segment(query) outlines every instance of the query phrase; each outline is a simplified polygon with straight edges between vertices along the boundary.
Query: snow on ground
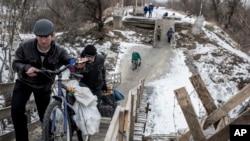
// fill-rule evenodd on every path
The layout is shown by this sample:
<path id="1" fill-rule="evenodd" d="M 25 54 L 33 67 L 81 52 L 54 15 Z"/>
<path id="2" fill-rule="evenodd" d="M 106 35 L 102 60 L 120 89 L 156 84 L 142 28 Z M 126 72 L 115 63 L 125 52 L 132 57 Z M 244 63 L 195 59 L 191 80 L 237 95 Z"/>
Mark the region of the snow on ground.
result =
<path id="1" fill-rule="evenodd" d="M 209 31 L 205 28 L 203 28 L 206 37 L 217 43 L 217 45 L 209 44 L 202 44 L 196 43 L 196 48 L 192 50 L 188 50 L 188 54 L 199 55 L 203 55 L 197 60 L 193 60 L 193 62 L 211 94 L 217 105 L 217 101 L 224 102 L 239 91 L 237 82 L 240 80 L 249 80 L 249 70 L 250 68 L 249 63 L 250 59 L 249 56 L 235 48 L 236 43 L 233 42 L 226 34 L 222 35 L 227 38 L 222 39 L 218 34 L 222 32 L 220 28 L 216 27 L 214 32 Z M 181 48 L 176 47 L 174 51 L 176 55 L 171 59 L 171 69 L 160 79 L 146 84 L 146 86 L 153 86 L 154 90 L 149 99 L 151 106 L 151 110 L 149 113 L 146 131 L 146 135 L 155 134 L 167 134 L 187 127 L 186 121 L 178 103 L 174 95 L 173 91 L 178 88 L 185 87 L 190 97 L 197 114 L 198 118 L 202 117 L 205 113 L 201 103 L 193 87 L 189 81 L 189 78 L 192 74 L 185 62 L 187 59 L 184 52 Z M 124 52 L 129 50 L 136 46 L 142 45 L 138 39 L 133 37 L 133 40 L 122 41 L 119 48 L 120 53 L 118 57 L 117 65 L 114 71 L 119 72 L 119 68 L 120 60 L 123 59 Z M 168 12 L 169 16 L 173 16 L 174 12 L 176 17 L 180 17 L 183 19 L 180 22 L 194 23 L 195 18 L 184 18 L 185 16 L 173 11 L 169 11 L 161 7 L 157 9 L 154 9 L 152 18 L 162 18 L 163 13 Z M 110 47 L 112 43 L 108 42 L 104 44 L 96 46 L 100 52 L 106 52 Z M 120 31 L 130 40 L 131 31 Z M 220 55 L 217 56 L 213 55 L 214 51 L 215 52 Z M 24 38 L 31 37 L 27 35 L 23 35 Z M 231 116 L 236 116 L 236 113 L 231 113 Z M 238 59 L 237 63 L 233 62 Z M 110 34 L 113 34 L 111 30 Z M 232 81 L 233 79 L 237 81 Z"/>
<path id="2" fill-rule="evenodd" d="M 236 48 L 237 44 L 225 33 L 219 27 L 213 26 L 214 31 L 210 31 L 206 28 L 202 28 L 206 38 L 216 45 L 210 43 L 204 44 L 195 43 L 196 47 L 197 48 L 186 51 L 192 55 L 202 55 L 198 60 L 193 60 L 193 64 L 195 65 L 207 88 L 215 102 L 218 106 L 230 98 L 239 91 L 238 87 L 239 80 L 244 80 L 249 81 L 249 71 L 250 67 L 249 64 L 250 60 L 249 56 Z M 187 60 L 186 55 L 182 49 L 183 48 L 177 46 L 174 51 L 176 55 L 170 62 L 172 66 L 169 72 L 160 79 L 146 84 L 146 86 L 153 87 L 154 91 L 150 95 L 149 99 L 151 110 L 148 115 L 148 120 L 145 135 L 158 134 L 168 134 L 173 132 L 175 133 L 180 129 L 187 129 L 188 127 L 185 118 L 175 97 L 173 91 L 181 87 L 185 87 L 189 95 L 199 119 L 206 114 L 205 113 L 204 109 L 189 79 L 192 75 L 185 61 Z M 152 18 L 162 18 L 163 13 L 168 12 L 168 15 L 182 18 L 182 20 L 176 22 L 184 22 L 194 24 L 197 17 L 191 18 L 173 11 L 165 10 L 167 9 L 161 7 L 157 9 L 154 9 Z M 130 49 L 136 45 L 124 43 L 122 43 L 127 45 L 120 45 L 122 52 L 126 52 L 126 49 Z M 230 113 L 231 118 L 237 116 L 237 107 L 234 111 Z M 118 58 L 122 59 L 122 55 Z M 204 25 L 210 23 L 206 22 Z M 119 66 L 119 59 L 118 64 Z"/>

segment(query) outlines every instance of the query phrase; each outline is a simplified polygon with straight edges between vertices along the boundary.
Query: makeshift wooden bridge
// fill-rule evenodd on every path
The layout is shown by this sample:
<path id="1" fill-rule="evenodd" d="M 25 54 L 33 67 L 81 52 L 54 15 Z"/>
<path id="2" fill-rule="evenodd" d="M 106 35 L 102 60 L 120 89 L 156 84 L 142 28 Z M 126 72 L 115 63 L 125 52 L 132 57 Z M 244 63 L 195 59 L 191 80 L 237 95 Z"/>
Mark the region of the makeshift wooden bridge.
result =
<path id="1" fill-rule="evenodd" d="M 250 83 L 228 100 L 219 107 L 216 106 L 210 94 L 201 78 L 199 74 L 196 74 L 189 78 L 198 95 L 205 109 L 207 114 L 202 121 L 198 119 L 193 107 L 192 103 L 186 90 L 184 87 L 175 90 L 174 92 L 180 105 L 187 122 L 189 129 L 186 133 L 176 139 L 179 141 L 189 141 L 192 135 L 193 140 L 198 141 L 228 141 L 230 138 L 230 133 L 229 129 L 230 125 L 250 125 L 250 109 L 248 109 L 236 118 L 230 121 L 227 115 L 231 111 L 237 106 L 246 100 L 250 95 Z M 207 135 L 203 132 L 210 127 L 214 128 L 214 133 Z"/>

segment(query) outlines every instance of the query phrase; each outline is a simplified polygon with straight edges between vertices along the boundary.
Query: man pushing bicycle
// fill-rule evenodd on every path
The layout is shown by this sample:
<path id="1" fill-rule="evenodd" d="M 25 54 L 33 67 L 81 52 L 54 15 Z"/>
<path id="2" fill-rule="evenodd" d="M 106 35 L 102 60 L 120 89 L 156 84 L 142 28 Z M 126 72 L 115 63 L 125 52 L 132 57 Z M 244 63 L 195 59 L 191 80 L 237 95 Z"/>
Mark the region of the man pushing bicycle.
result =
<path id="1" fill-rule="evenodd" d="M 139 53 L 135 51 L 133 51 L 132 56 L 132 61 L 131 59 L 132 64 L 132 68 L 134 71 L 137 67 L 138 66 L 142 65 L 141 64 L 141 57 Z"/>

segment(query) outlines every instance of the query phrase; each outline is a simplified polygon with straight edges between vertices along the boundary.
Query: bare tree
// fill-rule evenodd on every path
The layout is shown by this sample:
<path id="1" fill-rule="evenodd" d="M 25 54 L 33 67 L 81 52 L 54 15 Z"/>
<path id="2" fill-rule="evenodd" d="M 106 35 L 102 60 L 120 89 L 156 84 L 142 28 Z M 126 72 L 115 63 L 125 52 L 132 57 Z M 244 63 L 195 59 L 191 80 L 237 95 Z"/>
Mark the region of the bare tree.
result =
<path id="1" fill-rule="evenodd" d="M 14 79 L 14 73 L 11 67 L 10 67 L 12 63 L 13 53 L 15 50 L 15 45 L 16 41 L 20 40 L 19 33 L 22 23 L 23 18 L 25 14 L 27 7 L 27 1 L 29 0 L 17 0 L 13 1 L 3 0 L 1 5 L 5 6 L 6 12 L 2 13 L 1 18 L 3 26 L 1 31 L 1 35 L 2 51 L 2 56 L 0 56 L 0 61 L 2 61 L 0 69 L 0 73 L 1 73 L 0 77 L 0 81 L 1 83 L 4 81 L 2 77 L 4 72 L 8 72 L 8 76 L 7 81 L 13 81 Z"/>
<path id="2" fill-rule="evenodd" d="M 103 25 L 102 13 L 104 9 L 103 10 L 102 4 L 103 6 L 103 1 L 101 0 L 79 0 L 79 2 L 83 4 L 86 8 L 86 16 L 90 18 L 93 22 L 97 23 L 97 24 L 99 28 L 99 32 L 102 32 L 104 23 Z"/>

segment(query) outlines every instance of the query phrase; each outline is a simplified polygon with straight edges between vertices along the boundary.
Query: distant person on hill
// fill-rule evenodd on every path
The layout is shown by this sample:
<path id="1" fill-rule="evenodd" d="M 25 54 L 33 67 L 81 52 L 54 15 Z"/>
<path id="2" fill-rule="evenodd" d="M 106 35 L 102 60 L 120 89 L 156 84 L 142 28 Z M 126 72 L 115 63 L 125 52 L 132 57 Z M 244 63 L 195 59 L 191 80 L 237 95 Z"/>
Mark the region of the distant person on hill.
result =
<path id="1" fill-rule="evenodd" d="M 167 33 L 168 39 L 168 43 L 170 43 L 173 35 L 174 33 L 173 28 L 172 30 L 172 26 L 168 31 Z"/>
<path id="2" fill-rule="evenodd" d="M 146 17 L 148 10 L 147 4 L 146 6 L 145 4 L 144 11 L 144 17 Z"/>
<path id="3" fill-rule="evenodd" d="M 154 6 L 152 4 L 151 2 L 148 8 L 149 14 L 149 18 L 153 17 L 152 16 L 152 14 Z"/>
<path id="4" fill-rule="evenodd" d="M 159 25 L 158 26 L 156 30 L 157 40 L 160 41 L 161 33 L 162 30 L 161 29 Z"/>

